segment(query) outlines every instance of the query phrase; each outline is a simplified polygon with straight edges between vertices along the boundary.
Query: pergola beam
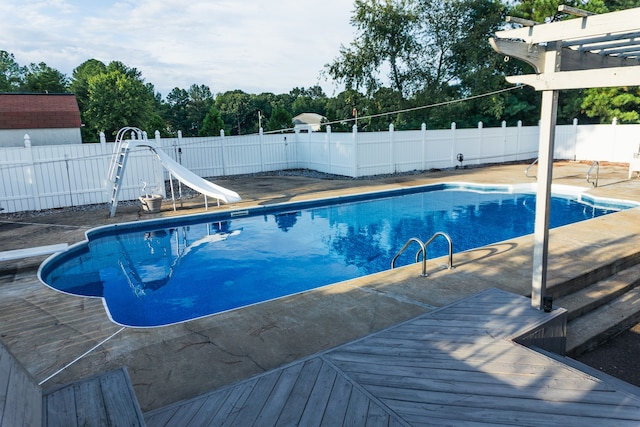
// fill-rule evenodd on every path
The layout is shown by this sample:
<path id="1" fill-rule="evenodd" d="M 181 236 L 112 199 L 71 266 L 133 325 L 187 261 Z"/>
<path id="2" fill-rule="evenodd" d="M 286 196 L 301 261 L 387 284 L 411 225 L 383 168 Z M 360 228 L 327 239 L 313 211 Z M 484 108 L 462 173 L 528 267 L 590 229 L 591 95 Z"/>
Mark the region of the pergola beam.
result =
<path id="1" fill-rule="evenodd" d="M 509 23 L 513 23 L 518 24 L 525 26 L 532 26 L 537 25 L 540 23 L 535 21 L 534 21 L 512 16 L 506 16 L 505 21 Z"/>
<path id="2" fill-rule="evenodd" d="M 528 45 L 522 42 L 494 38 L 490 38 L 489 42 L 494 50 L 507 56 L 517 58 L 526 62 L 532 66 L 537 73 L 541 72 L 544 68 L 544 56 L 545 48 L 537 45 Z"/>
<path id="3" fill-rule="evenodd" d="M 558 7 L 558 11 L 573 15 L 579 17 L 585 17 L 594 15 L 594 13 L 588 11 L 573 7 L 565 5 L 559 5 Z"/>
<path id="4" fill-rule="evenodd" d="M 582 39 L 588 36 L 596 36 L 637 31 L 640 23 L 640 8 L 635 8 L 610 13 L 579 18 L 520 28 L 495 32 L 496 38 L 519 39 L 528 44 L 536 44 L 560 40 Z"/>
<path id="5" fill-rule="evenodd" d="M 640 85 L 639 76 L 640 71 L 635 67 L 620 67 L 616 68 L 589 69 L 574 71 L 558 72 L 547 75 L 536 74 L 528 75 L 509 76 L 505 79 L 511 83 L 530 85 L 539 91 L 550 90 L 557 90 L 610 87 L 629 86 L 635 86 Z"/>
<path id="6" fill-rule="evenodd" d="M 562 60 L 559 66 L 561 72 L 567 71 L 588 70 L 600 68 L 607 68 L 612 69 L 620 67 L 633 66 L 640 65 L 640 61 L 633 59 L 628 59 L 623 56 L 611 56 L 588 52 L 583 52 L 565 47 L 561 51 Z M 508 56 L 520 59 L 531 65 L 536 73 L 541 73 L 544 68 L 545 54 L 547 47 L 538 45 L 529 45 L 524 42 L 509 40 L 490 38 L 489 41 L 494 50 Z M 619 83 L 612 86 L 621 86 Z"/>

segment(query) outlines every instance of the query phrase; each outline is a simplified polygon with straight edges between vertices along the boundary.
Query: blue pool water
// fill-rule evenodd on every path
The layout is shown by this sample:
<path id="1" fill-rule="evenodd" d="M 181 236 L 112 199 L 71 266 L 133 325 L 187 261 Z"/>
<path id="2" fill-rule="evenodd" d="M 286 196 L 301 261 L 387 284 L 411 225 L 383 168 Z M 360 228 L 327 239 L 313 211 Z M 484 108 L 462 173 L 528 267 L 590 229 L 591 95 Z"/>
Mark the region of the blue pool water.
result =
<path id="1" fill-rule="evenodd" d="M 257 208 L 250 210 L 129 223 L 95 229 L 87 233 L 88 242 L 73 246 L 68 252 L 51 257 L 40 267 L 39 276 L 44 283 L 60 291 L 77 295 L 103 298 L 105 306 L 113 321 L 126 326 L 143 327 L 166 325 L 225 311 L 388 269 L 392 258 L 408 239 L 416 237 L 424 241 L 439 230 L 449 234 L 454 244 L 454 253 L 533 233 L 535 198 L 533 193 L 507 193 L 507 188 L 491 187 L 487 191 L 444 184 L 439 185 L 365 196 L 345 197 L 336 200 L 308 202 Z M 550 227 L 556 227 L 606 214 L 629 206 L 609 202 L 604 208 L 578 202 L 575 197 L 562 196 L 552 198 Z M 446 240 L 435 241 L 428 251 L 429 258 L 445 255 L 447 251 Z M 415 250 L 409 250 L 396 263 L 397 267 L 415 261 Z"/>

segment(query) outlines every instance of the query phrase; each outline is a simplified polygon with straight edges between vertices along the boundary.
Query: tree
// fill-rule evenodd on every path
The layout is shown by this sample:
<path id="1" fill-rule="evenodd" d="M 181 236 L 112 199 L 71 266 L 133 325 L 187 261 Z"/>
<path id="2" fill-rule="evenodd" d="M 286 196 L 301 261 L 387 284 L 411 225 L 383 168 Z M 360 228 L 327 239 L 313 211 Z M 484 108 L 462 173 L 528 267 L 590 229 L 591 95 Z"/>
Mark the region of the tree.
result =
<path id="1" fill-rule="evenodd" d="M 215 101 L 209 87 L 205 85 L 200 85 L 192 84 L 188 90 L 178 88 L 174 88 L 167 96 L 167 110 L 164 114 L 171 133 L 175 135 L 180 130 L 184 136 L 197 136 L 205 118 L 206 117 Z"/>
<path id="2" fill-rule="evenodd" d="M 361 93 L 352 89 L 348 89 L 338 94 L 335 98 L 328 99 L 326 110 L 326 116 L 333 130 L 340 131 L 351 131 L 352 127 L 355 123 L 355 117 L 354 112 L 361 116 L 366 116 L 368 113 L 368 97 Z M 361 125 L 362 121 L 357 123 Z"/>
<path id="3" fill-rule="evenodd" d="M 291 129 L 292 125 L 292 117 L 290 113 L 284 109 L 280 107 L 276 107 L 273 111 L 267 123 L 267 131 L 275 131 L 287 129 Z"/>
<path id="4" fill-rule="evenodd" d="M 19 91 L 23 83 L 24 75 L 26 73 L 26 69 L 18 64 L 15 60 L 14 55 L 4 50 L 0 50 L 0 92 L 14 92 Z"/>
<path id="5" fill-rule="evenodd" d="M 593 88 L 582 91 L 583 95 L 581 104 L 576 101 L 576 110 L 578 105 L 587 117 L 594 119 L 602 123 L 610 123 L 615 118 L 622 122 L 631 123 L 640 123 L 640 118 L 638 112 L 638 108 L 640 105 L 640 87 L 618 87 L 616 88 Z M 595 0 L 589 2 L 590 10 L 601 13 L 608 10 L 613 11 L 636 7 L 640 6 L 640 1 L 636 0 L 611 0 L 605 1 L 603 6 L 600 1 L 594 5 Z M 599 9 L 595 10 L 598 5 Z"/>
<path id="6" fill-rule="evenodd" d="M 239 135 L 257 132 L 258 125 L 257 120 L 258 109 L 254 107 L 252 96 L 240 90 L 235 90 L 216 95 L 215 103 L 231 135 Z"/>
<path id="7" fill-rule="evenodd" d="M 91 59 L 86 61 L 73 70 L 70 86 L 70 90 L 75 94 L 81 111 L 83 111 L 85 105 L 89 97 L 88 91 L 89 93 L 88 82 L 89 78 L 100 74 L 106 71 L 106 65 L 100 61 L 95 59 Z"/>
<path id="8" fill-rule="evenodd" d="M 67 93 L 69 89 L 69 79 L 63 73 L 48 66 L 43 61 L 38 64 L 30 64 L 25 74 L 24 81 L 22 88 L 23 91 L 37 93 Z"/>
<path id="9" fill-rule="evenodd" d="M 72 77 L 70 85 L 71 92 L 75 94 L 78 104 L 82 122 L 86 125 L 81 128 L 82 140 L 85 142 L 98 142 L 98 132 L 94 129 L 87 125 L 94 121 L 87 113 L 89 102 L 89 79 L 106 72 L 106 65 L 100 61 L 95 59 L 89 59 L 74 69 L 72 73 Z"/>
<path id="10" fill-rule="evenodd" d="M 92 76 L 88 78 L 88 102 L 86 106 L 86 115 L 88 122 L 84 124 L 96 134 L 102 131 L 108 136 L 114 136 L 121 127 L 134 126 L 144 130 L 155 131 L 151 129 L 146 129 L 154 114 L 154 95 L 151 86 L 145 85 L 139 72 L 134 68 L 129 68 L 118 62 L 112 62 L 106 68 L 105 72 Z"/>
<path id="11" fill-rule="evenodd" d="M 324 93 L 321 87 L 316 85 L 307 89 L 297 87 L 291 90 L 290 94 L 294 101 L 290 105 L 292 116 L 307 112 L 313 112 L 324 116 L 326 113 L 326 109 L 327 97 Z"/>
<path id="12" fill-rule="evenodd" d="M 175 136 L 179 130 L 183 130 L 191 127 L 187 115 L 187 106 L 189 102 L 189 96 L 186 90 L 176 87 L 171 90 L 166 99 L 166 103 L 168 107 L 165 118 L 171 133 Z"/>
<path id="13" fill-rule="evenodd" d="M 201 128 L 199 132 L 198 136 L 219 136 L 221 130 L 224 130 L 225 125 L 219 112 L 215 105 L 212 105 L 209 111 L 205 117 Z"/>
<path id="14" fill-rule="evenodd" d="M 342 47 L 338 58 L 326 67 L 327 73 L 350 89 L 365 89 L 366 96 L 374 101 L 368 108 L 372 114 L 380 110 L 379 105 L 400 110 L 452 101 L 510 87 L 504 79 L 504 71 L 517 69 L 517 63 L 506 64 L 501 57 L 489 47 L 488 38 L 503 25 L 506 6 L 499 0 L 356 0 L 352 22 L 358 31 L 355 41 L 347 48 Z M 498 123 L 505 118 L 506 112 L 531 111 L 530 96 L 504 94 L 491 99 L 448 105 L 437 108 L 399 114 L 388 120 L 398 127 L 416 126 L 425 121 L 448 127 L 452 120 L 459 121 L 461 114 L 464 119 Z M 380 67 L 389 69 L 388 85 L 384 84 L 378 71 Z M 399 95 L 389 102 L 389 92 L 379 90 L 386 86 Z M 368 124 L 379 129 L 383 124 L 378 120 Z M 475 110 L 469 110 L 468 105 L 474 105 Z"/>
<path id="15" fill-rule="evenodd" d="M 601 123 L 611 123 L 615 117 L 619 122 L 632 123 L 640 123 L 640 87 L 621 87 L 594 89 L 588 90 L 582 104 L 585 107 L 586 113 L 589 117 L 598 117 Z"/>
<path id="16" fill-rule="evenodd" d="M 424 85 L 417 95 L 415 100 L 421 100 L 420 104 L 434 104 L 457 100 L 476 95 L 480 95 L 506 88 L 510 86 L 504 79 L 505 71 L 513 71 L 513 63 L 505 63 L 502 57 L 491 49 L 488 40 L 500 27 L 504 21 L 505 7 L 500 1 L 494 0 L 439 0 L 432 3 L 421 1 L 418 9 L 424 28 L 425 65 L 420 68 L 423 78 Z M 426 119 L 430 128 L 448 128 L 453 120 L 462 127 L 467 126 L 475 127 L 479 121 L 489 124 L 497 124 L 502 120 L 506 120 L 506 106 L 508 98 L 513 98 L 512 92 L 463 102 L 450 104 L 427 110 Z"/>
<path id="17" fill-rule="evenodd" d="M 192 84 L 188 91 L 188 101 L 186 107 L 186 116 L 188 123 L 188 128 L 183 129 L 184 136 L 197 136 L 205 118 L 214 104 L 214 99 L 209 87 L 205 85 L 200 85 Z"/>
<path id="18" fill-rule="evenodd" d="M 383 85 L 378 71 L 386 65 L 389 69 L 388 78 L 393 88 L 406 96 L 405 88 L 412 83 L 416 55 L 421 51 L 417 36 L 417 19 L 411 0 L 356 0 L 351 22 L 358 32 L 356 39 L 347 47 L 341 46 L 339 57 L 325 67 L 329 75 L 339 82 L 343 82 L 348 90 L 357 90 L 364 88 L 368 94 L 373 93 Z"/>

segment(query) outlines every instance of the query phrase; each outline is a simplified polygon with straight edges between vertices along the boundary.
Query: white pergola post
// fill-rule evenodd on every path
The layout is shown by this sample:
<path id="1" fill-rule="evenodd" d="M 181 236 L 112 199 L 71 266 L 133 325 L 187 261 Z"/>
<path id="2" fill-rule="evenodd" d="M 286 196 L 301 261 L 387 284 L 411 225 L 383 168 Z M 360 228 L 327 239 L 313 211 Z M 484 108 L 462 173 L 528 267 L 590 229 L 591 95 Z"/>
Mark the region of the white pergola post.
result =
<path id="1" fill-rule="evenodd" d="M 539 140 L 538 175 L 536 202 L 534 237 L 533 269 L 532 276 L 531 305 L 535 308 L 542 310 L 545 303 L 548 254 L 549 227 L 552 175 L 555 133 L 558 98 L 558 91 L 553 90 L 549 91 L 543 91 L 542 96 L 540 131 Z"/>
<path id="2" fill-rule="evenodd" d="M 531 303 L 534 308 L 543 310 L 545 305 L 549 236 L 549 225 L 554 153 L 555 131 L 557 120 L 558 90 L 543 90 L 542 97 L 540 123 L 538 164 L 538 175 L 534 235 L 534 245 L 531 298 Z M 548 44 L 544 56 L 544 73 L 554 73 L 560 69 L 559 42 Z"/>

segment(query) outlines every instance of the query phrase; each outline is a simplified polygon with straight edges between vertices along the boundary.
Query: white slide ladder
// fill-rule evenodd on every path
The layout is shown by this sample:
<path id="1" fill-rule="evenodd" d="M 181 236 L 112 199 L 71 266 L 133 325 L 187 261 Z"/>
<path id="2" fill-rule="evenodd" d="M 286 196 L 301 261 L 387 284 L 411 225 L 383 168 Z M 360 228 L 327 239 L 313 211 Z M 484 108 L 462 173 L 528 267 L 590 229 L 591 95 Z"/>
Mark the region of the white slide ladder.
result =
<path id="1" fill-rule="evenodd" d="M 118 203 L 118 198 L 120 191 L 123 177 L 129 152 L 129 141 L 124 139 L 125 135 L 129 131 L 136 133 L 139 138 L 143 138 L 144 136 L 143 132 L 138 128 L 126 127 L 119 130 L 117 135 L 109 171 L 109 180 L 113 183 L 111 192 L 110 201 L 111 205 L 110 210 L 110 218 L 115 215 Z"/>
<path id="2" fill-rule="evenodd" d="M 112 161 L 110 173 L 110 179 L 113 183 L 111 192 L 110 201 L 111 205 L 110 210 L 110 217 L 114 216 L 117 208 L 118 200 L 123 176 L 123 172 L 125 168 L 128 155 L 129 145 L 126 141 L 117 145 L 117 149 L 114 153 L 114 157 Z"/>

